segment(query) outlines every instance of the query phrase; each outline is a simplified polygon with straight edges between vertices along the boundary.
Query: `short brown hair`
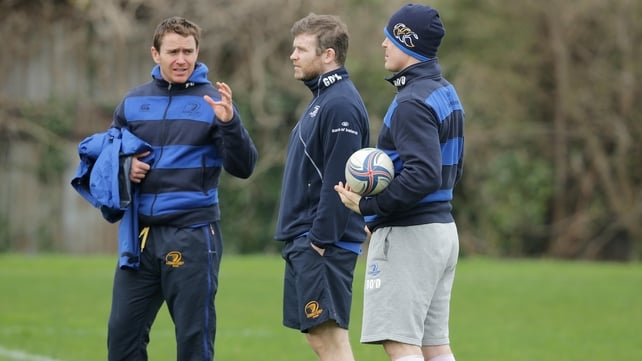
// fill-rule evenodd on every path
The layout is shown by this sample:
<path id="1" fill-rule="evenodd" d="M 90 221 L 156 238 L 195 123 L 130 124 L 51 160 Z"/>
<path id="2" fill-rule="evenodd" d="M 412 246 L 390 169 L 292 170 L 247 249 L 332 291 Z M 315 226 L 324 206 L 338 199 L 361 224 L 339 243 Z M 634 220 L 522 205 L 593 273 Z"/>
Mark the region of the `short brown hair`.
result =
<path id="1" fill-rule="evenodd" d="M 194 23 L 182 17 L 175 16 L 166 19 L 159 23 L 154 33 L 153 40 L 153 47 L 158 51 L 160 51 L 163 37 L 168 33 L 175 33 L 185 37 L 190 36 L 194 36 L 196 47 L 198 50 L 201 32 L 201 28 Z"/>
<path id="2" fill-rule="evenodd" d="M 295 22 L 291 29 L 291 35 L 296 36 L 302 34 L 309 34 L 316 35 L 317 41 L 317 54 L 319 54 L 324 50 L 330 48 L 334 49 L 336 56 L 337 63 L 342 66 L 345 64 L 349 43 L 349 36 L 347 26 L 338 16 L 330 15 L 318 15 L 311 12 L 309 15 Z"/>

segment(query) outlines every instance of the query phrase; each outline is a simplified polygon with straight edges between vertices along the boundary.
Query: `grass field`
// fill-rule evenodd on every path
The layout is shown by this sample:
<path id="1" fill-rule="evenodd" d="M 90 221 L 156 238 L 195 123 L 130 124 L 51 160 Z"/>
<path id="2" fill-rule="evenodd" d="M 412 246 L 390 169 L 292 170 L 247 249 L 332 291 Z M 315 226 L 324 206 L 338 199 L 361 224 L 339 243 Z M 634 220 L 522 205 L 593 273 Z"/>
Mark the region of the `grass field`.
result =
<path id="1" fill-rule="evenodd" d="M 460 261 L 454 290 L 451 321 L 451 339 L 458 361 L 473 360 L 550 361 L 642 360 L 642 264 L 624 264 L 513 260 L 464 259 Z M 60 255 L 30 256 L 0 254 L 0 361 L 83 361 L 106 360 L 106 324 L 110 306 L 110 295 L 115 256 L 76 256 Z M 216 359 L 220 361 L 237 360 L 315 360 L 314 356 L 299 333 L 281 326 L 281 310 L 282 260 L 276 256 L 228 256 L 223 260 L 217 305 L 219 324 L 216 343 Z M 363 272 L 364 264 L 360 261 L 355 285 L 351 338 L 357 360 L 386 361 L 381 346 L 361 345 L 358 341 L 360 327 Z M 151 361 L 175 360 L 173 329 L 166 310 L 162 309 L 153 328 L 149 350 Z"/>

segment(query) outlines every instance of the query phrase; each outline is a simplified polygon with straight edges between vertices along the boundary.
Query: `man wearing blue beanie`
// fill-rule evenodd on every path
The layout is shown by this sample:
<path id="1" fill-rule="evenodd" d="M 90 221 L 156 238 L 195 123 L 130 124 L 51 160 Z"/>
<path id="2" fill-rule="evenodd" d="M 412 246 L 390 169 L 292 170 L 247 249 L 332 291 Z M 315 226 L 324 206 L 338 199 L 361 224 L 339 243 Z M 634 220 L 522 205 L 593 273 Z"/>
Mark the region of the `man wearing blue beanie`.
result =
<path id="1" fill-rule="evenodd" d="M 455 89 L 443 76 L 436 56 L 445 31 L 437 10 L 429 6 L 408 3 L 393 14 L 384 30 L 385 69 L 394 74 L 387 79 L 398 91 L 388 109 L 376 145 L 390 156 L 395 165 L 395 177 L 388 187 L 375 196 L 361 197 L 341 182 L 334 187 L 345 206 L 364 216 L 371 235 L 367 258 L 361 343 L 382 344 L 391 361 L 455 361 L 454 356 L 449 344 L 449 307 L 459 249 L 458 232 L 451 210 L 454 187 L 463 174 L 464 111 Z"/>

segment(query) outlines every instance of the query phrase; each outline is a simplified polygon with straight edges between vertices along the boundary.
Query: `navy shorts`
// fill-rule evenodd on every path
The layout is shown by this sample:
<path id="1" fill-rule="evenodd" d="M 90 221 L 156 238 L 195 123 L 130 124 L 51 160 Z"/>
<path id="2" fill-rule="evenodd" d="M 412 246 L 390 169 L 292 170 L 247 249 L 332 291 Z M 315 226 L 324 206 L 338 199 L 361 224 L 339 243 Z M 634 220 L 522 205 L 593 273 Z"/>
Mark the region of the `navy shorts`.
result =
<path id="1" fill-rule="evenodd" d="M 354 272 L 358 256 L 356 253 L 336 246 L 327 247 L 323 256 L 313 249 L 307 237 L 300 237 L 294 240 L 286 242 L 282 252 L 285 261 L 283 316 L 283 322 L 284 326 L 306 332 L 311 328 L 331 320 L 335 321 L 341 328 L 348 329 L 352 299 L 352 287 Z"/>

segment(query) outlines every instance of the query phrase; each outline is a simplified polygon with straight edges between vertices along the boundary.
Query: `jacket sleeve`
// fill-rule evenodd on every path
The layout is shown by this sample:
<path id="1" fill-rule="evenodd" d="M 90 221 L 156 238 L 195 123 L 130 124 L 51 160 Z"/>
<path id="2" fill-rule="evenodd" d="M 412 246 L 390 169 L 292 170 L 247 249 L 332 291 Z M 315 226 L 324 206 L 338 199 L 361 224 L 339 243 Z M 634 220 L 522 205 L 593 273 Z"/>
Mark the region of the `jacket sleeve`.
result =
<path id="1" fill-rule="evenodd" d="M 111 127 L 114 128 L 120 129 L 125 128 L 127 124 L 124 115 L 124 110 L 123 110 L 125 99 L 122 100 L 120 104 L 116 107 L 113 114 L 112 119 Z"/>
<path id="2" fill-rule="evenodd" d="M 248 178 L 252 173 L 255 167 L 258 157 L 258 152 L 256 147 L 246 128 L 243 126 L 238 109 L 234 104 L 234 116 L 231 121 L 224 123 L 217 119 L 218 125 L 222 132 L 223 138 L 222 142 L 223 146 L 223 166 L 226 171 L 232 175 L 241 178 Z"/>

